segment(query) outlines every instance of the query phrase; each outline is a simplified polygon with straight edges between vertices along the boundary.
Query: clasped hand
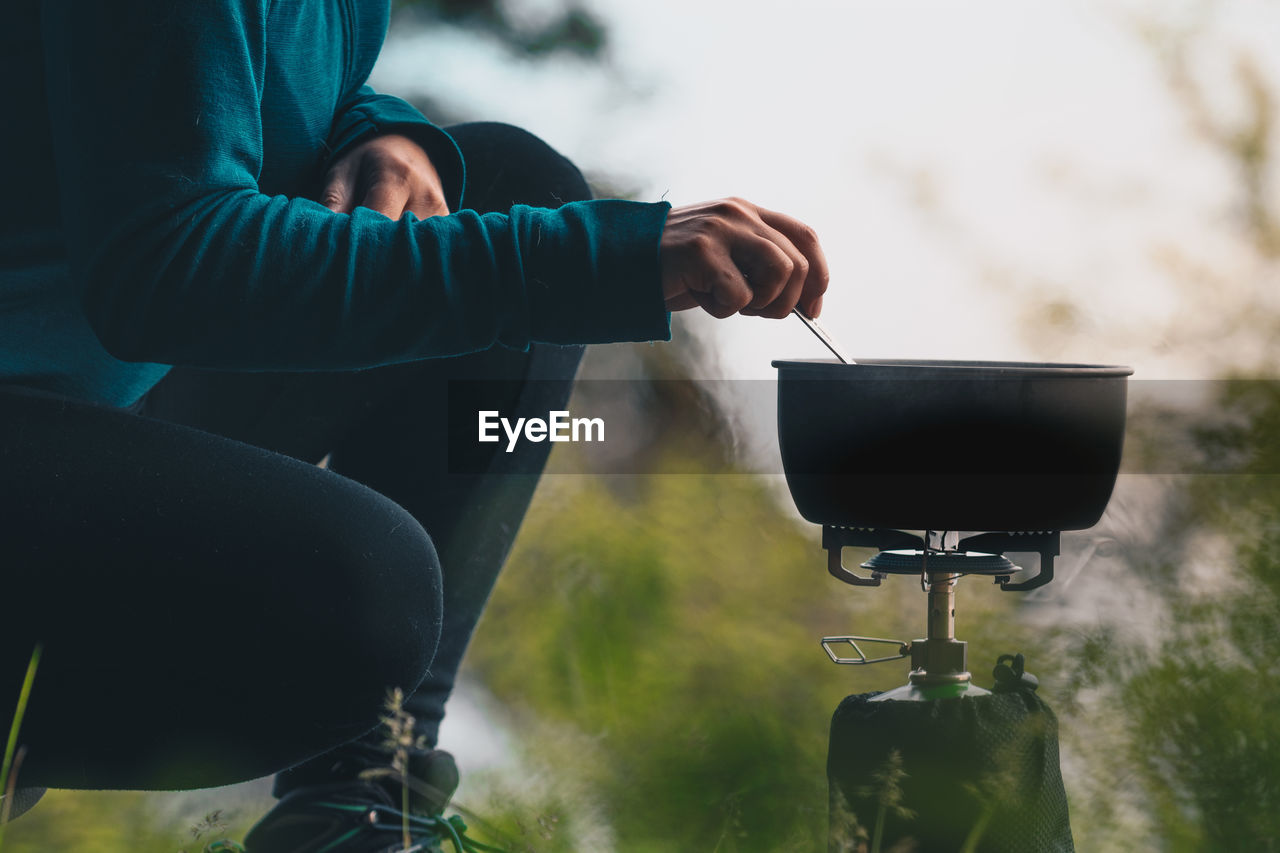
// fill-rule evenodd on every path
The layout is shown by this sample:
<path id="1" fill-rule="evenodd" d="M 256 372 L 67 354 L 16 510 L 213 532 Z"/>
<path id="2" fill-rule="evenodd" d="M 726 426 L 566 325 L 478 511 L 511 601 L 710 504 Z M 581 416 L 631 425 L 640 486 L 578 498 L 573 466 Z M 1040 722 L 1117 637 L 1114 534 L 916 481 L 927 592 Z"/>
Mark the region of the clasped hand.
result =
<path id="1" fill-rule="evenodd" d="M 797 219 L 756 206 L 742 199 L 733 198 L 675 208 L 669 213 L 661 243 L 663 293 L 668 310 L 676 311 L 698 306 L 719 319 L 736 313 L 774 318 L 785 318 L 797 304 L 810 317 L 818 316 L 829 279 L 827 263 L 814 230 Z"/>
<path id="2" fill-rule="evenodd" d="M 660 255 L 663 295 L 667 309 L 675 312 L 698 306 L 719 319 L 736 313 L 782 319 L 797 305 L 811 317 L 819 315 L 829 278 L 826 260 L 812 228 L 789 216 L 761 208 L 742 199 L 732 198 L 671 209 L 661 238 Z M 439 174 L 424 150 L 412 138 L 388 133 L 361 143 L 335 162 L 326 175 L 321 200 L 329 209 L 348 214 L 360 205 L 397 220 L 410 211 L 420 219 L 449 213 Z"/>
<path id="3" fill-rule="evenodd" d="M 370 139 L 354 147 L 335 162 L 327 172 L 320 201 L 335 212 L 350 213 L 357 207 L 366 207 L 397 221 L 408 211 L 420 219 L 449 213 L 440 176 L 423 148 L 413 140 L 400 134 L 384 134 Z"/>

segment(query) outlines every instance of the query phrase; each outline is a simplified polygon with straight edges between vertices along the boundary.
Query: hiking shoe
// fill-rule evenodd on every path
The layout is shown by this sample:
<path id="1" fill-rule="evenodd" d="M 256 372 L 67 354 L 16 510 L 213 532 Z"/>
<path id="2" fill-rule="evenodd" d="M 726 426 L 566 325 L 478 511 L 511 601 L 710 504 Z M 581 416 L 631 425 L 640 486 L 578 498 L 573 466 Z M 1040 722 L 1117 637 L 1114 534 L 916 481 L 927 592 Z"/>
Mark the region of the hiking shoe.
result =
<path id="1" fill-rule="evenodd" d="M 362 779 L 374 782 L 384 787 L 398 808 L 402 802 L 400 774 L 388 766 L 388 758 L 385 748 L 358 741 L 346 744 L 330 753 L 277 774 L 274 795 L 283 801 L 294 790 Z M 438 815 L 443 812 L 459 783 L 459 773 L 453 756 L 443 749 L 412 749 L 406 751 L 410 793 L 409 811 L 414 814 Z"/>
<path id="2" fill-rule="evenodd" d="M 407 819 L 411 844 L 404 845 L 405 816 L 383 785 L 362 781 L 300 788 L 287 795 L 251 829 L 245 839 L 246 853 L 444 853 L 446 841 L 450 852 L 464 853 L 469 847 L 453 842 L 466 832 L 458 819 L 447 820 L 437 815 L 410 815 Z"/>
<path id="3" fill-rule="evenodd" d="M 245 839 L 246 853 L 446 853 L 473 853 L 499 850 L 466 837 L 467 825 L 457 815 L 446 819 L 441 816 L 460 780 L 453 756 L 442 750 L 422 750 L 409 753 L 410 814 L 407 818 L 402 810 L 403 788 L 399 774 L 387 767 L 365 767 L 354 780 L 295 786 L 251 829 Z M 411 844 L 404 845 L 406 823 Z"/>

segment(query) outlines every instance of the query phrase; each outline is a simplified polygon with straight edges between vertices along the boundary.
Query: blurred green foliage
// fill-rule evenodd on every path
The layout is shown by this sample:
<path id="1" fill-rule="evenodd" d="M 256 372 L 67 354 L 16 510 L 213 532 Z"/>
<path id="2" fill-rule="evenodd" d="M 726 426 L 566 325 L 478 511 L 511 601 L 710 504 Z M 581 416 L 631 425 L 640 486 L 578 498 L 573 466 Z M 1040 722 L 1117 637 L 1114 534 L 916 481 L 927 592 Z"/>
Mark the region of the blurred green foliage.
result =
<path id="1" fill-rule="evenodd" d="M 1085 631 L 1060 633 L 1058 654 L 1075 669 L 1060 694 L 1064 739 L 1069 733 L 1085 763 L 1075 772 L 1078 840 L 1083 833 L 1091 850 L 1127 850 L 1140 841 L 1145 849 L 1185 853 L 1208 850 L 1280 850 L 1280 617 L 1280 384 L 1272 379 L 1208 383 L 1211 394 L 1201 407 L 1139 412 L 1136 431 L 1149 465 L 1166 453 L 1165 464 L 1197 473 L 1163 478 L 1167 504 L 1147 519 L 1160 546 L 1124 565 L 1149 592 L 1145 612 L 1133 615 L 1144 631 L 1136 637 L 1103 620 Z"/>
<path id="2" fill-rule="evenodd" d="M 1187 498 L 1197 527 L 1230 540 L 1232 562 L 1219 568 L 1218 588 L 1209 593 L 1172 588 L 1166 594 L 1174 628 L 1153 659 L 1128 680 L 1124 693 L 1134 712 L 1134 731 L 1143 737 L 1134 753 L 1167 832 L 1168 850 L 1280 850 L 1280 641 L 1280 382 L 1259 380 L 1219 383 L 1211 420 L 1198 432 L 1200 443 L 1216 457 L 1235 460 L 1220 473 L 1193 478 Z"/>
<path id="3" fill-rule="evenodd" d="M 567 772 L 586 772 L 626 850 L 720 849 L 783 849 L 794 837 L 802 849 L 813 849 L 824 819 L 823 731 L 830 708 L 816 691 L 794 689 L 808 675 L 815 685 L 823 658 L 805 629 L 834 602 L 803 594 L 780 578 L 810 575 L 821 585 L 809 543 L 765 511 L 772 502 L 756 488 L 734 487 L 711 476 L 670 475 L 645 486 L 642 496 L 620 499 L 595 482 L 552 484 L 545 505 L 556 509 L 536 516 L 482 626 L 472 657 L 487 684 L 505 703 L 581 731 L 597 755 L 585 764 L 577 754 L 548 756 Z"/>
<path id="4" fill-rule="evenodd" d="M 212 804 L 207 811 L 183 810 L 182 814 L 166 812 L 175 797 L 188 795 L 128 791 L 50 791 L 32 811 L 10 824 L 4 840 L 4 853 L 54 853 L 58 851 L 93 851 L 97 853 L 200 853 L 207 843 L 222 838 L 239 839 L 261 812 L 253 808 L 238 808 L 224 812 Z M 240 799 L 215 790 L 199 795 L 204 803 Z"/>

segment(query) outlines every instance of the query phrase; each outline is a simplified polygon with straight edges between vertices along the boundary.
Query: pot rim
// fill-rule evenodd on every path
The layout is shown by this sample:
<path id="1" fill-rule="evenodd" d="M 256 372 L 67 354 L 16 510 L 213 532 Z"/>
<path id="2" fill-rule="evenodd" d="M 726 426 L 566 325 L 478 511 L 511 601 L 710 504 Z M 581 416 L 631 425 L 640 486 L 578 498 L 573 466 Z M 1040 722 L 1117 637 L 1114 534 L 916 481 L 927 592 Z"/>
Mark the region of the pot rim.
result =
<path id="1" fill-rule="evenodd" d="M 890 378 L 894 379 L 935 378 L 977 379 L 990 378 L 1014 379 L 1027 377 L 1048 378 L 1082 378 L 1125 377 L 1133 374 L 1134 370 L 1129 366 L 1067 363 L 1045 363 L 1010 361 L 890 359 L 859 359 L 852 365 L 833 359 L 774 360 L 770 363 L 782 373 L 808 373 L 826 378 L 857 379 Z"/>

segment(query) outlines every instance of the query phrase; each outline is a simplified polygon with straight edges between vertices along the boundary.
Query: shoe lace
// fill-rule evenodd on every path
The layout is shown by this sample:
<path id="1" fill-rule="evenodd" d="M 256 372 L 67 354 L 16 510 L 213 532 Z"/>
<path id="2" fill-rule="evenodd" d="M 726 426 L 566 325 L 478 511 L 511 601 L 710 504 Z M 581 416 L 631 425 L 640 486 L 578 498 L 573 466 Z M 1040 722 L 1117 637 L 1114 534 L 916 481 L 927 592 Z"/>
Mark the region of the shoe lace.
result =
<path id="1" fill-rule="evenodd" d="M 455 853 L 507 853 L 504 848 L 484 844 L 467 836 L 467 826 L 460 815 L 453 815 L 447 818 L 439 817 L 430 817 L 417 819 L 429 826 L 440 838 L 449 840 L 455 849 Z M 416 848 L 421 848 L 421 844 L 417 846 L 401 853 L 416 853 Z"/>
<path id="2" fill-rule="evenodd" d="M 401 832 L 406 825 L 409 829 L 410 837 L 421 841 L 411 846 L 397 851 L 395 853 L 425 853 L 432 848 L 426 846 L 427 842 L 447 841 L 454 847 L 454 853 L 510 853 L 506 849 L 485 844 L 467 836 L 468 827 L 460 815 L 453 815 L 447 818 L 434 815 L 410 815 L 387 805 L 368 810 L 367 822 L 375 829 L 391 832 Z M 345 810 L 352 809 L 348 804 L 324 803 L 329 807 Z"/>

